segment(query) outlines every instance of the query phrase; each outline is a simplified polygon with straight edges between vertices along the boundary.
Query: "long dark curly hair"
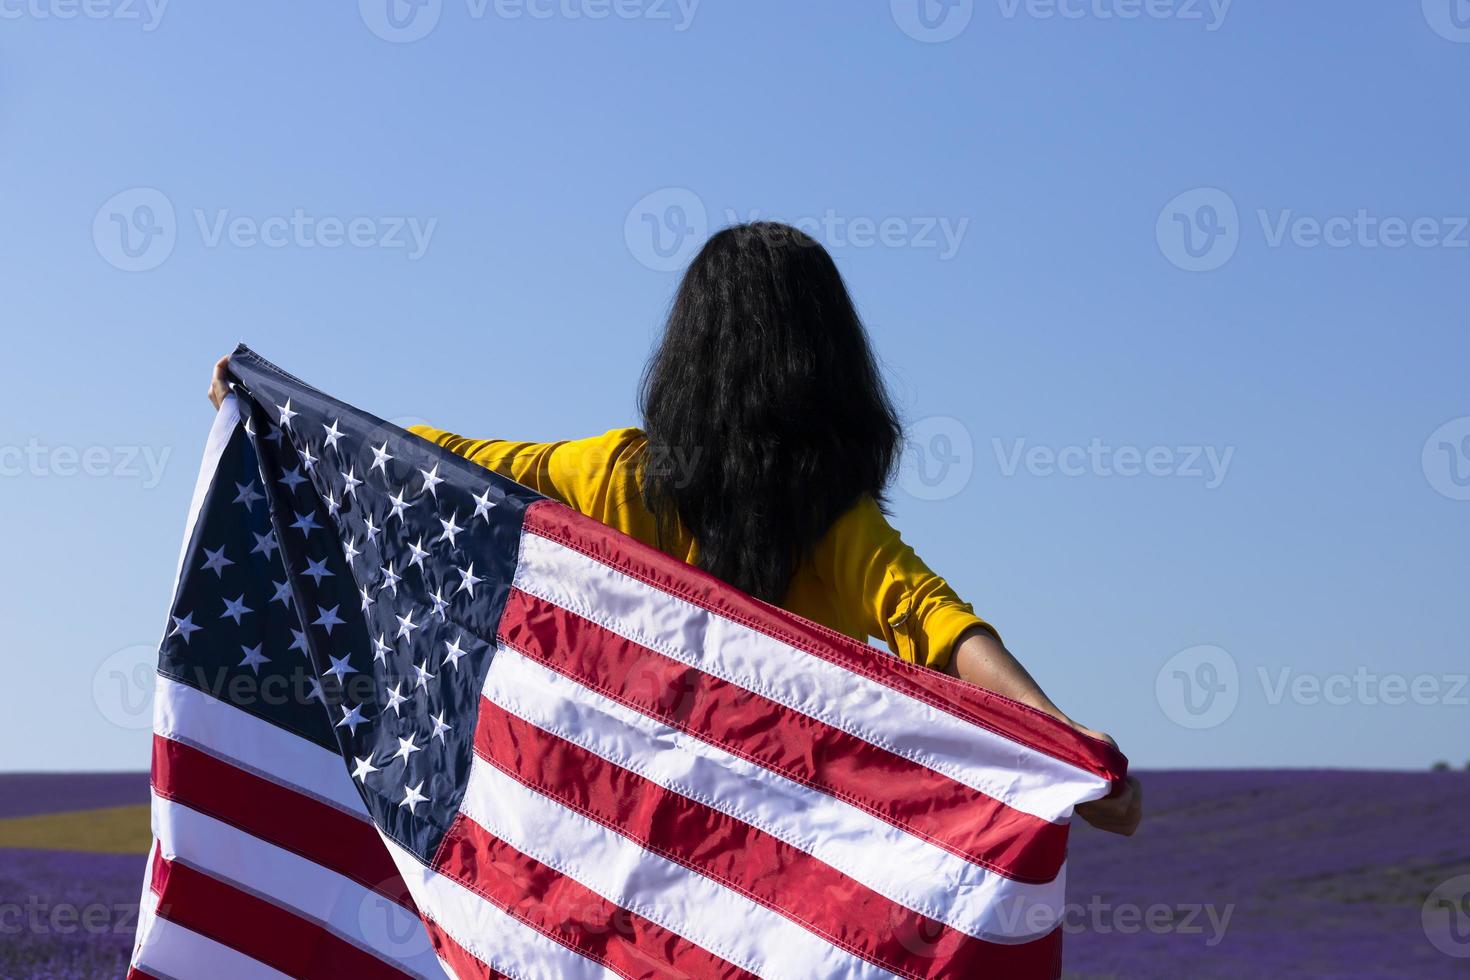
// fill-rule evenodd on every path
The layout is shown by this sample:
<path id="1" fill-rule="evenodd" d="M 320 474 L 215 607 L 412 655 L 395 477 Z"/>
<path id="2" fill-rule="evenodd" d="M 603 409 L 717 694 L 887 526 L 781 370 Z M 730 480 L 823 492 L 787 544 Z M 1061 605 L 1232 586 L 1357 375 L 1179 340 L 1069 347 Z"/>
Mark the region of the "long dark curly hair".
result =
<path id="1" fill-rule="evenodd" d="M 900 451 L 901 427 L 878 370 L 864 328 L 833 260 L 819 243 L 798 229 L 770 221 L 729 227 L 712 236 L 693 261 L 677 292 L 662 341 L 646 367 L 639 400 L 649 447 L 638 477 L 643 499 L 656 518 L 662 543 L 682 525 L 698 543 L 698 566 L 762 600 L 780 604 L 795 571 L 834 522 L 866 493 L 880 501 Z"/>

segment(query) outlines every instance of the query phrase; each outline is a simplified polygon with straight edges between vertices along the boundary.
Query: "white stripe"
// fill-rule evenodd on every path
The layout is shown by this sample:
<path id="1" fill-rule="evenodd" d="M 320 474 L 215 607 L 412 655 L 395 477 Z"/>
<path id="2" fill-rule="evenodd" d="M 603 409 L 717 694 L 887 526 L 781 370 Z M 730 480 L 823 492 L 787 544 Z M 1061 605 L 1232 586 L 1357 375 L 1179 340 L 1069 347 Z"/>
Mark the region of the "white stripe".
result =
<path id="1" fill-rule="evenodd" d="M 153 824 L 159 850 L 166 859 L 178 861 L 288 910 L 417 977 L 439 977 L 443 975 L 425 928 L 413 913 L 353 880 L 205 814 L 165 798 L 153 796 Z"/>
<path id="2" fill-rule="evenodd" d="M 877 818 L 856 807 L 719 749 L 603 696 L 507 647 L 498 649 L 483 687 L 483 696 L 510 713 L 672 791 L 749 824 L 809 854 L 896 903 L 982 940 L 1013 943 L 1033 939 L 1052 931 L 1065 901 L 1064 875 L 1044 884 L 1023 883 L 1001 876 Z"/>
<path id="3" fill-rule="evenodd" d="M 1017 809 L 1051 822 L 1067 818 L 1077 803 L 1105 796 L 1111 787 L 1105 779 L 950 714 L 917 699 L 646 584 L 538 534 L 523 533 L 514 587 L 584 617 L 627 639 L 800 712 L 942 774 Z"/>
<path id="4" fill-rule="evenodd" d="M 656 923 L 736 965 L 765 978 L 867 980 L 893 975 L 800 927 L 791 920 L 702 875 L 645 850 L 627 838 L 533 790 L 475 756 L 461 808 L 462 814 L 517 850 L 575 880 L 619 906 Z"/>
<path id="5" fill-rule="evenodd" d="M 149 889 L 145 889 L 145 897 L 140 909 L 137 944 L 132 961 L 133 966 L 156 977 L 188 980 L 201 975 L 201 970 L 205 970 L 211 980 L 292 980 L 288 976 L 234 949 L 187 929 L 157 915 L 157 896 Z"/>
<path id="6" fill-rule="evenodd" d="M 620 975 L 545 936 L 533 927 L 512 916 L 479 895 L 425 866 L 416 856 L 385 835 L 381 836 L 418 908 L 464 950 L 499 973 L 517 980 L 621 980 Z"/>
<path id="7" fill-rule="evenodd" d="M 156 681 L 155 710 L 155 733 L 194 747 L 266 779 L 365 819 L 367 810 L 342 759 L 337 754 L 223 701 L 161 674 Z"/>

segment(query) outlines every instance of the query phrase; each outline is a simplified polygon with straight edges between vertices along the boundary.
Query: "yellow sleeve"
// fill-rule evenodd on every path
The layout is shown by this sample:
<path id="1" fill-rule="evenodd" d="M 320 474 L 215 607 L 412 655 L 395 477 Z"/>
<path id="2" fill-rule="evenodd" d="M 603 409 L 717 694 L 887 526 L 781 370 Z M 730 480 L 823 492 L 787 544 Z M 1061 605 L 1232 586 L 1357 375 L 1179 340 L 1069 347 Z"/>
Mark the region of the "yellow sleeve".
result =
<path id="1" fill-rule="evenodd" d="M 601 436 L 578 440 L 538 443 L 491 439 L 476 440 L 424 425 L 416 425 L 409 431 L 474 462 L 593 517 L 606 521 L 609 509 L 625 509 L 626 488 L 622 493 L 614 492 L 615 472 L 632 464 L 642 435 L 635 429 L 613 429 Z"/>
<path id="2" fill-rule="evenodd" d="M 818 574 L 828 585 L 845 620 L 861 623 L 870 636 L 880 637 L 902 659 L 938 669 L 947 667 L 955 641 L 965 630 L 977 625 L 995 632 L 943 579 L 932 571 L 889 523 L 872 496 L 864 495 L 825 535 L 813 557 Z"/>

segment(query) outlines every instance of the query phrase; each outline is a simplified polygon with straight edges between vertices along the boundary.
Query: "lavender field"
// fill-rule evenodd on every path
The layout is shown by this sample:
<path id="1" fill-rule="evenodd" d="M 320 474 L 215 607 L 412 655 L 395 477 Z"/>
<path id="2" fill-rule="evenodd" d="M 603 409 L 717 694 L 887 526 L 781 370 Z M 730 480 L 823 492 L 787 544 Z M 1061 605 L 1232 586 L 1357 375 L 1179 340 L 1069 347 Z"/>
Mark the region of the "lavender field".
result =
<path id="1" fill-rule="evenodd" d="M 1066 948 L 1068 978 L 1405 977 L 1470 977 L 1470 918 L 1425 921 L 1426 899 L 1457 876 L 1470 875 L 1470 774 L 1274 771 L 1144 773 L 1148 818 L 1140 835 L 1127 841 L 1076 827 L 1071 853 Z M 82 847 L 75 828 L 91 822 L 99 840 L 146 842 L 146 776 L 0 776 L 0 978 L 119 977 L 127 961 L 144 863 L 144 854 L 95 852 L 38 847 L 38 820 L 60 826 L 55 843 Z M 1456 892 L 1448 915 L 1470 913 L 1464 894 Z"/>

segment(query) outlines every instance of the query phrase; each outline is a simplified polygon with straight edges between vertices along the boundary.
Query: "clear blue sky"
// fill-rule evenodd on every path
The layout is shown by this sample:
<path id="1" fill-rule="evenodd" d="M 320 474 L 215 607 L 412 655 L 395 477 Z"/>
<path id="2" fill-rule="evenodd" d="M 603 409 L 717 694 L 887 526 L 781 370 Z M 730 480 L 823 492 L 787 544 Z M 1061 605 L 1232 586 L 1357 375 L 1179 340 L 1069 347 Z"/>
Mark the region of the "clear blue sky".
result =
<path id="1" fill-rule="evenodd" d="M 803 219 L 834 248 L 926 457 L 892 493 L 895 520 L 919 552 L 987 616 L 1065 710 L 1116 737 L 1138 766 L 1423 766 L 1470 759 L 1470 601 L 1470 492 L 1470 423 L 1442 424 L 1470 415 L 1469 249 L 1470 11 L 1417 3 L 982 0 L 953 7 L 821 0 L 431 1 L 427 6 L 285 3 L 157 5 L 30 0 L 0 7 L 0 254 L 6 347 L 0 366 L 6 734 L 0 768 L 146 768 L 148 737 L 122 696 L 162 630 L 186 507 L 211 414 L 203 395 L 210 363 L 240 340 L 320 387 L 387 418 L 422 419 L 476 435 L 572 438 L 635 422 L 634 384 L 677 279 L 678 246 L 739 216 Z"/>

